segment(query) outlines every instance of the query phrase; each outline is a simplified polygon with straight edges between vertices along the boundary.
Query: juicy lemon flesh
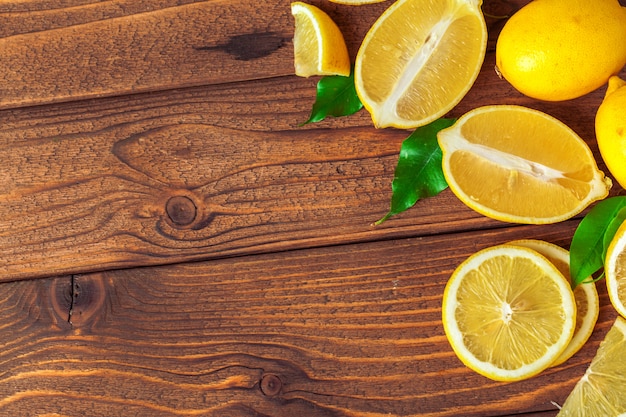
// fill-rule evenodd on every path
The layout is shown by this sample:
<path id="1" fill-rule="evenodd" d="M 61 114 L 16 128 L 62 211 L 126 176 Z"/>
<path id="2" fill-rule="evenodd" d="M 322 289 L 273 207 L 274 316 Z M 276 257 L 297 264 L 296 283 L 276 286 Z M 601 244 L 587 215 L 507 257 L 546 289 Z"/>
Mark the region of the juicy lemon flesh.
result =
<path id="1" fill-rule="evenodd" d="M 365 107 L 369 110 L 377 127 L 393 126 L 403 128 L 418 127 L 437 119 L 456 105 L 470 88 L 479 72 L 484 56 L 486 44 L 486 30 L 484 21 L 477 5 L 470 2 L 454 0 L 401 0 L 386 11 L 366 36 L 357 56 L 355 67 L 356 87 Z"/>
<path id="2" fill-rule="evenodd" d="M 602 157 L 606 164 L 608 169 L 620 185 L 626 189 L 626 82 L 615 75 L 609 80 L 609 84 L 605 98 L 598 109 L 595 122 L 596 134 L 599 149 Z"/>
<path id="3" fill-rule="evenodd" d="M 626 9 L 621 7 L 617 0 L 544 0 L 529 3 L 514 14 L 503 27 L 496 44 L 496 64 L 503 77 L 522 93 L 533 98 L 549 101 L 560 101 L 582 96 L 602 86 L 612 75 L 617 73 L 626 63 Z"/>
<path id="4" fill-rule="evenodd" d="M 595 284 L 591 279 L 589 281 L 579 285 L 574 289 L 574 297 L 576 305 L 576 320 L 574 332 L 572 339 L 565 350 L 555 361 L 551 366 L 556 366 L 562 364 L 580 350 L 592 334 L 599 315 L 599 297 Z M 561 247 L 551 243 L 539 240 L 531 239 L 524 239 L 511 242 L 509 244 L 517 246 L 522 246 L 536 251 L 547 258 L 563 275 L 567 283 L 571 283 L 569 260 L 569 252 Z"/>
<path id="5" fill-rule="evenodd" d="M 605 279 L 610 300 L 617 312 L 624 317 L 626 317 L 626 222 L 620 226 L 607 250 L 605 270 Z"/>
<path id="6" fill-rule="evenodd" d="M 327 14 L 317 7 L 301 2 L 295 2 L 290 5 L 295 20 L 294 43 L 294 63 L 296 75 L 306 77 L 317 75 L 335 75 L 350 76 L 350 60 L 346 44 L 343 35 L 337 25 Z"/>
<path id="7" fill-rule="evenodd" d="M 451 280 L 444 296 L 444 327 L 455 352 L 466 365 L 485 376 L 498 380 L 520 380 L 534 375 L 549 367 L 562 352 L 573 336 L 575 317 L 574 299 L 569 285 L 555 267 L 539 254 L 528 249 L 510 246 L 501 254 L 493 254 L 474 265 L 457 269 Z M 488 252 L 483 250 L 476 256 L 482 257 Z M 458 283 L 451 283 L 460 279 Z"/>
<path id="8" fill-rule="evenodd" d="M 590 149 L 573 131 L 559 121 L 539 112 L 521 107 L 501 105 L 479 108 L 466 114 L 455 125 L 438 133 L 440 144 L 444 153 L 444 173 L 453 192 L 465 203 L 478 212 L 499 220 L 523 223 L 551 223 L 569 218 L 583 210 L 590 202 L 607 197 L 611 182 L 598 169 Z"/>
<path id="9" fill-rule="evenodd" d="M 474 353 L 479 360 L 491 363 L 500 368 L 510 370 L 515 369 L 541 358 L 546 352 L 546 345 L 553 345 L 558 340 L 564 319 L 562 310 L 558 303 L 554 303 L 553 295 L 559 292 L 540 284 L 538 280 L 546 278 L 544 273 L 534 263 L 521 260 L 499 257 L 487 262 L 478 270 L 470 272 L 458 294 L 459 307 L 456 312 L 456 318 L 468 349 Z M 484 281 L 487 276 L 497 277 L 485 285 Z"/>
<path id="10" fill-rule="evenodd" d="M 584 376 L 578 382 L 566 400 L 558 416 L 565 417 L 612 416 L 616 416 L 626 412 L 626 375 L 626 363 L 623 359 L 626 354 L 626 321 L 622 317 L 618 317 L 600 345 L 596 354 Z"/>

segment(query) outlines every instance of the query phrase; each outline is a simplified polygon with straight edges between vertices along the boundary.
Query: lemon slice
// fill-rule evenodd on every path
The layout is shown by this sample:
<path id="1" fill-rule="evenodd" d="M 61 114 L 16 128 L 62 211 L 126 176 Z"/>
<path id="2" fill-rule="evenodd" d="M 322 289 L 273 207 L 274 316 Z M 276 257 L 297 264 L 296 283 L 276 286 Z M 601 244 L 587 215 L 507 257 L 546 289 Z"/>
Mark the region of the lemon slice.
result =
<path id="1" fill-rule="evenodd" d="M 606 284 L 610 300 L 613 306 L 622 317 L 626 317 L 626 222 L 620 226 L 612 240 L 607 250 L 604 268 Z"/>
<path id="2" fill-rule="evenodd" d="M 555 361 L 552 366 L 560 365 L 580 350 L 590 337 L 593 331 L 599 315 L 599 298 L 595 284 L 593 281 L 578 285 L 574 290 L 574 295 L 576 306 L 576 323 L 573 337 L 564 352 Z M 571 284 L 569 265 L 569 252 L 561 247 L 545 241 L 529 239 L 519 240 L 508 243 L 513 245 L 526 247 L 535 251 L 546 257 L 563 275 L 566 279 L 567 283 Z"/>
<path id="3" fill-rule="evenodd" d="M 455 270 L 446 286 L 443 297 L 442 316 L 445 333 L 454 351 L 464 364 L 479 373 L 494 380 L 509 381 L 525 379 L 537 374 L 550 366 L 562 353 L 573 336 L 575 324 L 576 309 L 574 297 L 570 286 L 556 267 L 536 251 L 523 247 L 508 245 L 499 245 L 478 252 L 468 258 Z"/>
<path id="4" fill-rule="evenodd" d="M 606 335 L 584 376 L 579 380 L 567 398 L 557 417 L 621 416 L 626 412 L 626 368 L 626 362 L 624 358 L 626 354 L 626 321 L 622 317 L 618 317 Z"/>
<path id="5" fill-rule="evenodd" d="M 484 60 L 487 38 L 487 30 L 480 6 L 483 0 L 397 0 L 382 14 L 367 33 L 358 52 L 355 63 L 355 82 L 356 90 L 364 106 L 371 114 L 375 126 L 380 127 L 392 126 L 402 128 L 413 128 L 427 124 L 445 114 L 461 100 L 475 81 Z"/>
<path id="6" fill-rule="evenodd" d="M 350 76 L 350 60 L 346 44 L 342 33 L 334 21 L 322 10 L 312 5 L 301 2 L 293 2 L 291 6 L 291 12 L 295 19 L 295 27 L 293 43 L 294 47 L 294 62 L 296 75 L 306 77 L 317 75 L 335 75 Z"/>
<path id="7" fill-rule="evenodd" d="M 459 199 L 472 209 L 489 217 L 506 222 L 537 224 L 553 223 L 571 218 L 593 202 L 606 197 L 612 183 L 598 168 L 591 150 L 577 134 L 559 120 L 539 111 L 519 106 L 507 105 L 495 105 L 477 108 L 465 114 L 452 126 L 439 132 L 438 139 L 443 152 L 442 168 L 450 188 Z"/>

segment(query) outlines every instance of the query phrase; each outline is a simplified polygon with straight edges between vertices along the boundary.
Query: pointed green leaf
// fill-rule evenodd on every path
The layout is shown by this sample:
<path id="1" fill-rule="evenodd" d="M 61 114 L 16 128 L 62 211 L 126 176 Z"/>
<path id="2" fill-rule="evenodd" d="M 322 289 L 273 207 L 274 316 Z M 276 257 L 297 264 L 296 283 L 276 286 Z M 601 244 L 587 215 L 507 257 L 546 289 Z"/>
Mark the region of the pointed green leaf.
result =
<path id="1" fill-rule="evenodd" d="M 312 108 L 311 114 L 308 120 L 300 125 L 302 126 L 308 123 L 319 122 L 329 116 L 339 117 L 353 114 L 360 110 L 363 106 L 356 92 L 354 81 L 354 70 L 349 77 L 341 76 L 327 76 L 320 79 L 317 85 L 317 93 L 316 100 Z"/>
<path id="2" fill-rule="evenodd" d="M 402 212 L 413 206 L 420 199 L 435 196 L 448 187 L 442 169 L 442 153 L 437 140 L 437 133 L 441 130 L 450 126 L 454 123 L 456 119 L 447 119 L 441 118 L 428 125 L 416 129 L 402 144 L 399 157 L 392 184 L 392 195 L 390 211 L 374 224 L 380 224 L 392 216 Z"/>
<path id="3" fill-rule="evenodd" d="M 606 253 L 606 242 L 610 242 L 617 229 L 615 222 L 620 222 L 619 218 L 626 215 L 623 210 L 626 206 L 626 196 L 607 198 L 595 205 L 580 222 L 574 234 L 570 248 L 570 272 L 572 283 L 574 288 L 588 277 L 599 271 L 603 266 Z"/>

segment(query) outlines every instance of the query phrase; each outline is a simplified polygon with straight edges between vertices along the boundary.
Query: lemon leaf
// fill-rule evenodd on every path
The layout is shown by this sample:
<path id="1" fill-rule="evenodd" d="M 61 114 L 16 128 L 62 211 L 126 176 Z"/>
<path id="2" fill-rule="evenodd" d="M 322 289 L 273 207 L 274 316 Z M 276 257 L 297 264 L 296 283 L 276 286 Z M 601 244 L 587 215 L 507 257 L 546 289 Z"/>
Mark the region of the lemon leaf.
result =
<path id="1" fill-rule="evenodd" d="M 356 92 L 354 81 L 354 70 L 349 77 L 341 76 L 327 76 L 322 78 L 318 81 L 317 88 L 316 100 L 313 105 L 311 114 L 308 120 L 300 125 L 321 121 L 330 116 L 339 117 L 353 114 L 360 110 L 363 106 Z"/>
<path id="2" fill-rule="evenodd" d="M 455 119 L 441 118 L 415 130 L 402 144 L 392 184 L 392 194 L 390 211 L 374 225 L 379 225 L 389 218 L 410 208 L 420 199 L 435 196 L 448 187 L 442 168 L 442 153 L 437 140 L 437 132 L 454 124 Z"/>
<path id="3" fill-rule="evenodd" d="M 618 196 L 602 200 L 591 209 L 579 224 L 574 234 L 570 247 L 570 272 L 573 288 L 598 271 L 603 267 L 607 248 L 621 222 L 626 215 L 626 196 Z"/>

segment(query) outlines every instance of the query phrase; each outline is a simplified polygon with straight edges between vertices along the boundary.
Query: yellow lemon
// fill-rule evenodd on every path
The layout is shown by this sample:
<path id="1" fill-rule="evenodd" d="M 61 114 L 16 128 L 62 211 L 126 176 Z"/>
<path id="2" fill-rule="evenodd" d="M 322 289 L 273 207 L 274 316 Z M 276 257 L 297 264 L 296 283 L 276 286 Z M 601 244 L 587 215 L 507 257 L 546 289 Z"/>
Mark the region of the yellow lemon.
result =
<path id="1" fill-rule="evenodd" d="M 462 99 L 473 84 L 484 60 L 487 40 L 487 30 L 480 7 L 482 0 L 397 0 L 382 14 L 367 33 L 359 49 L 355 63 L 355 85 L 357 93 L 365 108 L 370 112 L 375 126 L 384 127 L 413 128 L 428 124 L 448 112 Z"/>
<path id="2" fill-rule="evenodd" d="M 626 8 L 621 7 L 617 0 L 535 0 L 520 9 L 505 24 L 498 38 L 496 48 L 496 63 L 498 71 L 508 82 L 525 95 L 542 100 L 553 101 L 572 99 L 588 93 L 604 85 L 611 75 L 617 74 L 626 63 Z"/>
<path id="3" fill-rule="evenodd" d="M 614 76 L 609 79 L 607 91 L 604 99 L 597 111 L 595 122 L 596 135 L 599 148 L 602 157 L 611 173 L 622 187 L 626 189 L 626 82 L 618 77 Z"/>
<path id="4" fill-rule="evenodd" d="M 619 316 L 604 338 L 599 347 L 587 370 L 570 393 L 557 416 L 562 417 L 606 417 L 611 416 L 620 417 L 626 415 L 626 366 L 624 358 L 626 354 L 626 321 Z"/>
<path id="5" fill-rule="evenodd" d="M 525 379 L 537 374 L 552 365 L 569 343 L 574 332 L 576 312 L 575 300 L 570 285 L 556 267 L 536 251 L 524 247 L 509 245 L 500 245 L 481 250 L 468 258 L 453 272 L 444 290 L 442 316 L 445 333 L 454 351 L 464 364 L 475 371 L 494 380 L 509 381 Z"/>
<path id="6" fill-rule="evenodd" d="M 349 76 L 351 68 L 347 47 L 342 33 L 334 21 L 322 10 L 312 5 L 301 2 L 293 2 L 291 6 L 291 12 L 295 19 L 295 28 L 293 41 L 294 49 L 294 62 L 296 75 L 306 77 L 317 75 L 336 75 Z"/>
<path id="7" fill-rule="evenodd" d="M 491 218 L 508 222 L 538 224 L 553 223 L 567 219 L 579 213 L 591 203 L 607 197 L 612 182 L 598 168 L 591 150 L 579 136 L 562 122 L 542 112 L 521 106 L 505 105 L 491 105 L 477 108 L 460 117 L 454 125 L 438 132 L 438 141 L 443 153 L 442 170 L 452 192 L 469 207 Z"/>
<path id="8" fill-rule="evenodd" d="M 594 282 L 586 282 L 575 287 L 574 294 L 576 305 L 576 323 L 574 335 L 564 352 L 556 359 L 552 366 L 556 366 L 563 363 L 581 349 L 583 345 L 587 342 L 593 331 L 599 315 L 599 296 Z M 529 239 L 524 239 L 511 242 L 509 244 L 526 247 L 534 250 L 544 256 L 563 274 L 568 284 L 571 282 L 569 264 L 569 251 L 551 243 L 539 240 Z"/>

